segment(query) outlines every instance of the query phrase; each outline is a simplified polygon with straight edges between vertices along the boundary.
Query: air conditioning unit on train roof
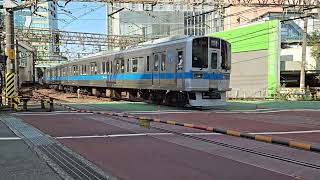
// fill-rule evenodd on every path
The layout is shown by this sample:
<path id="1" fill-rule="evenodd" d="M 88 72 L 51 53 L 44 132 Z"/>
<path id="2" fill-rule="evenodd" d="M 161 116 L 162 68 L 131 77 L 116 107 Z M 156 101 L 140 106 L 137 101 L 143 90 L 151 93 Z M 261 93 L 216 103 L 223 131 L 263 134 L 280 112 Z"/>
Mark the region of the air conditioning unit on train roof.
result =
<path id="1" fill-rule="evenodd" d="M 174 36 L 170 36 L 163 38 L 155 39 L 151 41 L 146 41 L 148 42 L 140 43 L 143 44 L 149 45 L 152 44 L 157 44 L 169 41 L 181 39 L 189 37 L 190 36 L 184 35 L 176 35 Z"/>
<path id="2" fill-rule="evenodd" d="M 173 36 L 169 36 L 164 38 L 155 39 L 150 41 L 145 42 L 130 46 L 129 46 L 125 49 L 127 50 L 135 48 L 143 47 L 148 46 L 155 44 L 159 44 L 161 43 L 170 41 L 175 40 L 181 39 L 189 37 L 190 36 L 184 35 L 177 35 Z"/>

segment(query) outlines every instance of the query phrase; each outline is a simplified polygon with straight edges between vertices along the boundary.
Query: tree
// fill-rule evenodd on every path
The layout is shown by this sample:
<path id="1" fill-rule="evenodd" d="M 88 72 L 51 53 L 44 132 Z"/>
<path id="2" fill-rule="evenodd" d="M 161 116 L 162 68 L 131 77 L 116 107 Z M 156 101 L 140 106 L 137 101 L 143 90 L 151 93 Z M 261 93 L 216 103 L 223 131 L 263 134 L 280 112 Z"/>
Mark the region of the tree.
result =
<path id="1" fill-rule="evenodd" d="M 311 56 L 316 59 L 320 58 L 320 32 L 318 31 L 314 31 L 316 32 L 312 32 L 308 37 L 308 46 L 311 46 Z"/>

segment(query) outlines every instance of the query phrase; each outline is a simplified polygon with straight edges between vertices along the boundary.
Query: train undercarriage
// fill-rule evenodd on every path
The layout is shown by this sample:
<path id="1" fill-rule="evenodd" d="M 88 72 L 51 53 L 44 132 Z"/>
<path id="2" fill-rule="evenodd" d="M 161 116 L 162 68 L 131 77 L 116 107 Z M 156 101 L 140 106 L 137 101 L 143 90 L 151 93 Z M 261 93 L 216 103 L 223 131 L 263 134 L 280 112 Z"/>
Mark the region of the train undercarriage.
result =
<path id="1" fill-rule="evenodd" d="M 68 86 L 54 85 L 50 85 L 49 87 L 56 90 L 61 91 L 65 93 L 77 93 L 79 92 L 81 96 L 93 96 L 105 98 L 110 98 L 114 100 L 142 101 L 148 102 L 161 105 L 173 106 L 182 107 L 189 106 L 189 95 L 187 92 L 179 91 L 155 90 L 133 89 L 116 88 L 110 89 L 98 87 L 82 87 Z M 80 89 L 80 91 L 77 90 Z"/>

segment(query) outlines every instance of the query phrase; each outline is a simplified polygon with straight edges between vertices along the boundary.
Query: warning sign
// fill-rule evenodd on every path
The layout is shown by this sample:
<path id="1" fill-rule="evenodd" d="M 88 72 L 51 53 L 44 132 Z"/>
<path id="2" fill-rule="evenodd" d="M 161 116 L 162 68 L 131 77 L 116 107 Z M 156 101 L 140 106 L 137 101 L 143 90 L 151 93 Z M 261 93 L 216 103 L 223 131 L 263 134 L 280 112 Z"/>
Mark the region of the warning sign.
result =
<path id="1" fill-rule="evenodd" d="M 8 52 L 8 58 L 12 60 L 16 59 L 15 58 L 15 50 L 13 49 L 9 49 Z"/>

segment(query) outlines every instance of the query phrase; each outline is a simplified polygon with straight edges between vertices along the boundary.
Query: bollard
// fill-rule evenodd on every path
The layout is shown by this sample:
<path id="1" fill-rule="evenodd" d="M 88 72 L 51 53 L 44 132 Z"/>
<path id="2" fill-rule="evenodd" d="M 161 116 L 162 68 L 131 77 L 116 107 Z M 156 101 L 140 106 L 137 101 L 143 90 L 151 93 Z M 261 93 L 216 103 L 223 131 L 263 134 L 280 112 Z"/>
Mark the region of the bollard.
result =
<path id="1" fill-rule="evenodd" d="M 53 98 L 48 99 L 50 100 L 50 104 L 49 109 L 50 112 L 54 110 L 53 99 Z"/>
<path id="2" fill-rule="evenodd" d="M 45 100 L 41 99 L 41 109 L 45 109 L 45 106 L 44 101 Z"/>
<path id="3" fill-rule="evenodd" d="M 27 101 L 25 100 L 23 100 L 23 111 L 27 111 Z"/>

